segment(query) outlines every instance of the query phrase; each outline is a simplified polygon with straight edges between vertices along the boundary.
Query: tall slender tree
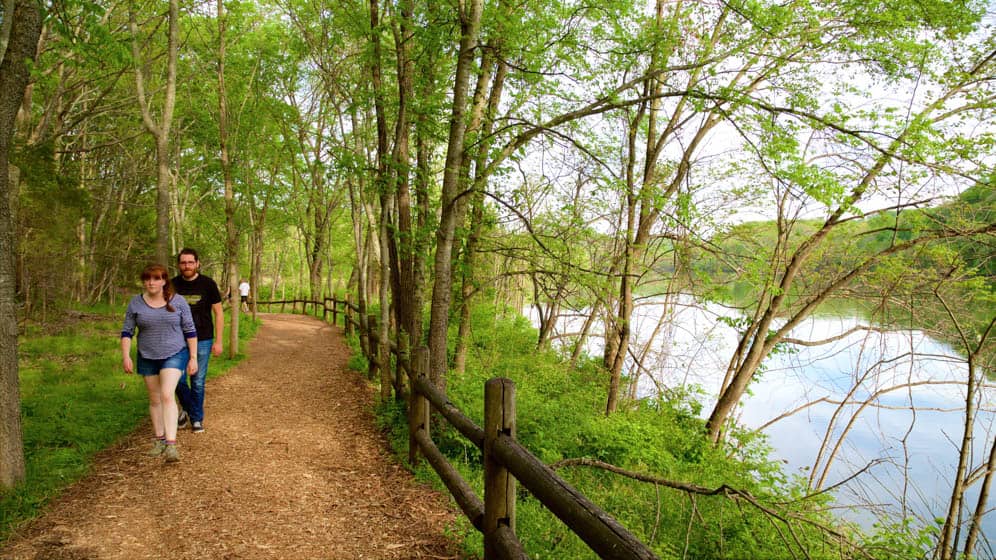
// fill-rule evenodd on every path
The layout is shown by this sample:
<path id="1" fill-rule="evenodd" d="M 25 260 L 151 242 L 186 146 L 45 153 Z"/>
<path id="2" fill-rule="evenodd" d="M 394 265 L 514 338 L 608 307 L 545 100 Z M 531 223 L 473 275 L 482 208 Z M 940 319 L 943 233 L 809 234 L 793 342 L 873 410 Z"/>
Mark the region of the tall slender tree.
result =
<path id="1" fill-rule="evenodd" d="M 218 123 L 220 160 L 224 187 L 226 240 L 225 247 L 225 264 L 230 305 L 230 323 L 228 351 L 230 357 L 235 357 L 239 350 L 239 323 L 241 307 L 238 302 L 239 270 L 239 256 L 238 233 L 236 227 L 234 184 L 229 149 L 228 103 L 225 76 L 226 48 L 226 17 L 223 0 L 217 0 L 218 48 L 217 76 L 218 86 Z"/>
<path id="2" fill-rule="evenodd" d="M 176 100 L 177 72 L 177 59 L 179 51 L 179 0 L 170 0 L 168 6 L 167 21 L 166 72 L 161 112 L 157 123 L 153 114 L 152 103 L 146 87 L 149 60 L 143 56 L 137 15 L 132 8 L 130 15 L 130 26 L 132 34 L 132 53 L 134 61 L 136 90 L 143 124 L 155 141 L 156 155 L 156 260 L 161 263 L 169 263 L 170 215 L 170 193 L 172 186 L 170 137 Z"/>
<path id="3" fill-rule="evenodd" d="M 11 211 L 9 156 L 15 121 L 29 80 L 29 66 L 37 57 L 36 49 L 42 26 L 42 16 L 39 3 L 34 0 L 16 0 L 5 8 L 4 47 L 0 61 L 0 488 L 9 489 L 25 479 L 25 466 L 21 426 L 18 356 L 18 329 L 14 258 L 16 248 Z"/>
<path id="4" fill-rule="evenodd" d="M 452 260 L 457 226 L 463 223 L 469 201 L 461 189 L 461 171 L 465 158 L 466 111 L 469 100 L 469 90 L 481 21 L 482 0 L 459 1 L 458 12 L 461 33 L 456 71 L 454 76 L 448 139 L 441 197 L 441 217 L 436 233 L 435 259 L 429 334 L 430 366 L 430 380 L 438 386 L 445 388 L 448 365 L 447 342 L 452 296 L 453 274 L 453 264 Z"/>

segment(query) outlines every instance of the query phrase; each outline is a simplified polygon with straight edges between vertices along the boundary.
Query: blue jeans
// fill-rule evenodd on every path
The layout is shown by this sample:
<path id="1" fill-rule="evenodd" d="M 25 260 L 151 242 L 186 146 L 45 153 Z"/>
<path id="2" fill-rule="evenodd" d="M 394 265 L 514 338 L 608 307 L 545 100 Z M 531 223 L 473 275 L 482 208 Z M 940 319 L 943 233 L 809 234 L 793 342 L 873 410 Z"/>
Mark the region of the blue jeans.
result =
<path id="1" fill-rule="evenodd" d="M 198 340 L 197 348 L 198 372 L 191 377 L 188 385 L 188 378 L 184 370 L 177 386 L 177 393 L 181 405 L 188 414 L 192 422 L 202 422 L 204 415 L 204 407 L 205 385 L 213 339 Z"/>

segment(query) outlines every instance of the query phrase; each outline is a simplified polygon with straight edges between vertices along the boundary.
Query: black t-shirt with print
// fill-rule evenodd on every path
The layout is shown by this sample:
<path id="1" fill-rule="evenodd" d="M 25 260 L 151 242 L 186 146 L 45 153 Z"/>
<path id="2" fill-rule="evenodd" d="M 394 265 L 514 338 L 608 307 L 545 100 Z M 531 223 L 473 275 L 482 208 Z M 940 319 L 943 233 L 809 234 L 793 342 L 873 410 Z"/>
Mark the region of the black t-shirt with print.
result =
<path id="1" fill-rule="evenodd" d="M 200 273 L 196 278 L 190 281 L 185 280 L 180 274 L 171 280 L 175 292 L 184 296 L 190 306 L 199 340 L 214 339 L 214 327 L 212 305 L 222 301 L 219 289 L 214 280 Z"/>

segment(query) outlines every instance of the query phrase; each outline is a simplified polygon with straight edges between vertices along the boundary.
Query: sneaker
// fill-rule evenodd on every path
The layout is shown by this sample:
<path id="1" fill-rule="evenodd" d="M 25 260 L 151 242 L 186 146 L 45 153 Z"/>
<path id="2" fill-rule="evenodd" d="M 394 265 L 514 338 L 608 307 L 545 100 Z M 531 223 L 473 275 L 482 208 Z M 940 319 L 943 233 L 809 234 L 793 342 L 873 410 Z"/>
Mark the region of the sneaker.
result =
<path id="1" fill-rule="evenodd" d="M 182 408 L 179 413 L 177 424 L 179 428 L 186 426 L 189 418 L 188 414 Z"/>
<path id="2" fill-rule="evenodd" d="M 192 424 L 191 428 L 193 433 L 200 433 L 204 431 L 204 429 L 203 425 L 201 421 L 193 421 Z"/>
<path id="3" fill-rule="evenodd" d="M 147 453 L 147 455 L 155 457 L 163 454 L 165 450 L 166 446 L 165 442 L 159 439 L 155 439 L 152 445 L 152 447 Z"/>
<path id="4" fill-rule="evenodd" d="M 164 451 L 161 453 L 164 455 L 166 463 L 171 463 L 178 462 L 180 458 L 177 446 L 175 445 L 164 445 Z"/>

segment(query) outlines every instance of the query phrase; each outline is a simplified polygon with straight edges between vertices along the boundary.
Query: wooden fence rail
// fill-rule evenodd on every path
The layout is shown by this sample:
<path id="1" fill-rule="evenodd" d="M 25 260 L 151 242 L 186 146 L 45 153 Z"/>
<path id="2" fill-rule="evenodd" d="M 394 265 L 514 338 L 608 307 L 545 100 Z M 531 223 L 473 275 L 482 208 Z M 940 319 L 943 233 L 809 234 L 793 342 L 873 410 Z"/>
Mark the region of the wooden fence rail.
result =
<path id="1" fill-rule="evenodd" d="M 484 427 L 479 427 L 450 401 L 428 378 L 428 348 L 419 348 L 414 365 L 392 340 L 388 345 L 398 365 L 394 386 L 398 397 L 407 399 L 409 424 L 409 458 L 414 464 L 423 456 L 437 474 L 472 525 L 484 535 L 484 559 L 523 560 L 528 558 L 515 533 L 516 483 L 520 484 L 582 539 L 600 558 L 616 560 L 653 559 L 658 557 L 622 525 L 561 478 L 515 439 L 515 385 L 510 379 L 494 378 L 485 383 Z M 321 314 L 324 320 L 337 324 L 340 316 L 347 335 L 357 331 L 373 373 L 380 363 L 378 352 L 379 341 L 374 315 L 360 321 L 362 309 L 347 299 L 326 298 L 321 302 L 301 299 L 255 302 L 270 309 L 278 304 L 282 313 L 289 303 L 294 314 L 300 304 L 302 314 L 311 306 L 313 315 Z M 484 501 L 480 499 L 433 442 L 430 427 L 430 407 L 480 450 L 484 459 L 485 480 Z M 410 389 L 404 390 L 401 371 L 407 376 Z"/>

